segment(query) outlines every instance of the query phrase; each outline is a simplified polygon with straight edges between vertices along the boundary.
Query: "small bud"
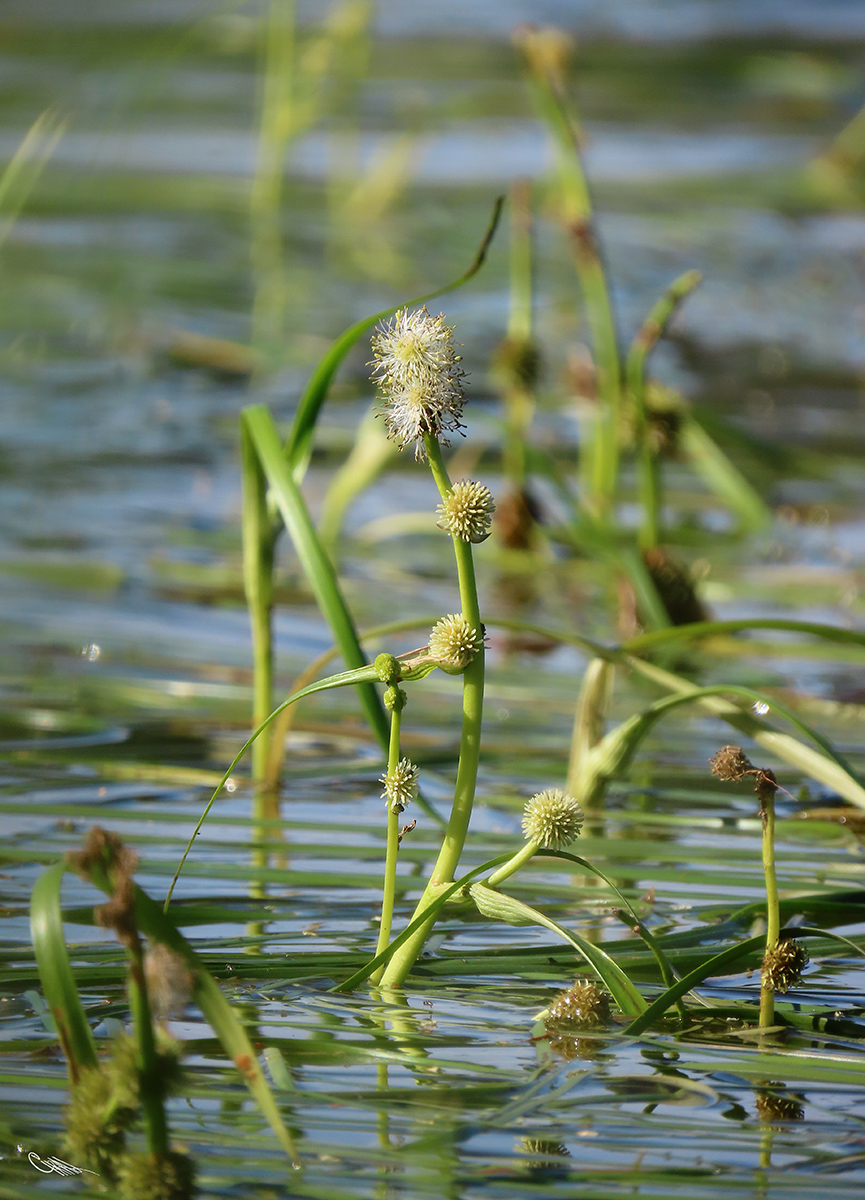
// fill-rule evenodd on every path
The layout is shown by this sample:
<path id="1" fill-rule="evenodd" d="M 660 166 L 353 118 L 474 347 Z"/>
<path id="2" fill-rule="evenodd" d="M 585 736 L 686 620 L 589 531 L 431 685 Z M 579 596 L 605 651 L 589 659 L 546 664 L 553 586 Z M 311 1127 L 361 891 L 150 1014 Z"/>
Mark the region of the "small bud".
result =
<path id="1" fill-rule="evenodd" d="M 443 670 L 461 671 L 470 663 L 483 644 L 483 633 L 473 628 L 462 614 L 451 614 L 441 619 L 432 629 L 429 639 L 429 654 Z"/>
<path id="2" fill-rule="evenodd" d="M 396 814 L 401 813 L 411 801 L 417 797 L 418 789 L 419 768 L 403 757 L 399 762 L 394 771 L 384 774 L 381 779 L 385 789 L 381 797 L 387 799 L 390 812 Z"/>
<path id="3" fill-rule="evenodd" d="M 808 956 L 804 948 L 795 938 L 786 937 L 780 939 L 771 950 L 767 950 L 763 958 L 762 981 L 775 991 L 782 994 L 787 992 L 789 988 L 800 982 L 802 972 L 809 962 Z"/>
<path id="4" fill-rule="evenodd" d="M 545 1021 L 547 1027 L 571 1026 L 584 1029 L 608 1024 L 610 1020 L 610 1008 L 608 994 L 598 984 L 590 980 L 584 980 L 576 983 L 569 989 L 557 995 L 549 1007 Z"/>
<path id="5" fill-rule="evenodd" d="M 383 701 L 385 708 L 389 711 L 402 711 L 407 701 L 407 695 L 404 690 L 395 686 L 391 685 L 385 691 L 383 695 Z"/>
<path id="6" fill-rule="evenodd" d="M 483 484 L 466 480 L 456 483 L 437 509 L 438 525 L 464 541 L 479 543 L 485 540 L 490 534 L 495 505 L 489 488 Z"/>
<path id="7" fill-rule="evenodd" d="M 391 654 L 387 653 L 380 653 L 374 661 L 374 668 L 381 681 L 387 684 L 394 684 L 401 678 L 399 661 Z"/>
<path id="8" fill-rule="evenodd" d="M 739 746 L 727 745 L 720 750 L 715 757 L 709 760 L 712 774 L 726 782 L 741 780 L 746 774 L 755 772 L 755 768 Z"/>
<path id="9" fill-rule="evenodd" d="M 530 799 L 526 806 L 521 826 L 526 839 L 548 849 L 560 850 L 572 843 L 580 834 L 584 818 L 579 803 L 560 789 L 549 789 L 536 794 Z"/>

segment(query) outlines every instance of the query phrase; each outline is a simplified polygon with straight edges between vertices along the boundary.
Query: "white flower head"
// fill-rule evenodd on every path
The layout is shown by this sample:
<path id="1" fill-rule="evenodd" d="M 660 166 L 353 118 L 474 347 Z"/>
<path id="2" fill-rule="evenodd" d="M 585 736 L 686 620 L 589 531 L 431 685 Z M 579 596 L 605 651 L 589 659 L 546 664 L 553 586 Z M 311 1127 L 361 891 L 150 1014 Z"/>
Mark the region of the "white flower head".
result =
<path id="1" fill-rule="evenodd" d="M 534 795 L 526 805 L 522 822 L 523 833 L 526 839 L 548 849 L 562 849 L 573 842 L 580 834 L 584 818 L 579 803 L 559 788 L 545 790 Z"/>
<path id="2" fill-rule="evenodd" d="M 382 798 L 387 800 L 390 811 L 395 814 L 401 813 L 411 801 L 417 797 L 418 791 L 419 768 L 404 757 L 399 762 L 393 772 L 389 772 L 380 777 L 385 789 L 382 794 Z"/>
<path id="3" fill-rule="evenodd" d="M 444 434 L 462 429 L 463 383 L 464 374 L 460 368 L 461 356 L 457 354 L 452 328 L 446 325 L 443 314 L 432 318 L 425 306 L 413 312 L 401 310 L 372 336 L 374 359 L 372 376 L 383 393 L 383 412 L 390 437 L 398 442 L 400 449 L 412 443 L 416 443 L 416 457 L 423 457 L 422 437 L 428 433 L 447 444 Z"/>
<path id="4" fill-rule="evenodd" d="M 495 506 L 490 489 L 483 484 L 466 480 L 456 483 L 443 499 L 437 510 L 440 527 L 446 529 L 460 539 L 474 543 L 480 543 L 489 536 Z"/>
<path id="5" fill-rule="evenodd" d="M 462 614 L 451 614 L 439 620 L 430 632 L 428 644 L 430 656 L 437 661 L 440 667 L 457 671 L 463 670 L 472 660 L 483 644 L 483 636 L 482 631 L 474 629 Z"/>

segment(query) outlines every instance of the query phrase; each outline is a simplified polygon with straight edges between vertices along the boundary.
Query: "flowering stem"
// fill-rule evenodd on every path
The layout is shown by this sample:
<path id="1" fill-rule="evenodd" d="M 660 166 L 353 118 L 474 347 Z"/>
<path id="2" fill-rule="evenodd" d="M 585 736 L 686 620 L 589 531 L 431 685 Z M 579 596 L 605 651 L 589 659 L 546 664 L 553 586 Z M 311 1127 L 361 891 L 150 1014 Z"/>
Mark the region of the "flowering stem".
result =
<path id="1" fill-rule="evenodd" d="M 533 857 L 539 848 L 540 843 L 532 839 L 524 845 L 515 855 L 485 880 L 486 887 L 494 888 L 515 873 Z"/>
<path id="2" fill-rule="evenodd" d="M 463 713 L 459 761 L 453 803 L 443 843 L 430 879 L 415 911 L 415 917 L 431 902 L 438 887 L 453 880 L 466 837 L 474 798 L 479 759 L 484 687 L 484 651 L 482 643 L 463 672 Z M 473 629 L 482 630 L 472 554 L 471 543 L 454 535 L 453 540 L 457 567 L 462 613 Z M 387 966 L 382 979 L 384 987 L 400 987 L 422 949 L 434 922 L 434 917 L 418 928 L 414 935 L 399 948 Z M 452 489 L 438 441 L 431 435 L 425 434 L 424 445 L 433 477 L 443 499 Z"/>
<path id="3" fill-rule="evenodd" d="M 764 778 L 760 781 L 758 789 L 763 827 L 762 851 L 767 899 L 766 955 L 770 954 L 778 943 L 780 924 L 779 898 L 775 866 L 774 843 L 775 810 L 774 801 L 776 786 L 773 781 Z M 775 989 L 764 967 L 761 980 L 760 1014 L 759 1023 L 762 1029 L 774 1025 L 774 1007 Z"/>
<path id="4" fill-rule="evenodd" d="M 391 931 L 395 890 L 396 868 L 399 843 L 399 814 L 389 800 L 387 806 L 387 844 L 382 899 L 382 910 L 376 955 L 380 954 L 389 943 Z M 397 770 L 399 762 L 401 717 L 401 706 L 398 701 L 391 710 L 391 727 L 387 771 L 392 776 Z M 377 970 L 370 979 L 376 984 L 380 981 L 384 968 Z"/>

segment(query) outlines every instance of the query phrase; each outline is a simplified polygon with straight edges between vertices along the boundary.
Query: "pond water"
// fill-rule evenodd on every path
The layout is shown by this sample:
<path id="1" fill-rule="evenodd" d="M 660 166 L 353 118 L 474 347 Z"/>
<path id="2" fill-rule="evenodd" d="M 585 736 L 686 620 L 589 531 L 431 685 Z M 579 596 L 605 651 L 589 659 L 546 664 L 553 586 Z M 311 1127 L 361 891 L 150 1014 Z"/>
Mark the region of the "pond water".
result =
<path id="1" fill-rule="evenodd" d="M 238 410 L 260 399 L 287 423 L 309 373 L 334 336 L 356 319 L 457 276 L 471 260 L 497 194 L 519 176 L 544 177 L 552 161 L 514 62 L 508 31 L 523 19 L 559 22 L 578 34 L 575 86 L 623 337 L 629 338 L 668 281 L 694 265 L 705 273 L 652 362 L 660 378 L 686 392 L 780 515 L 760 537 L 735 539 L 729 515 L 680 464 L 669 471 L 670 497 L 707 603 L 717 617 L 785 616 L 862 629 L 864 573 L 865 191 L 808 192 L 807 167 L 865 101 L 865 11 L 861 4 L 632 0 L 433 4 L 383 2 L 329 85 L 321 115 L 289 147 L 279 261 L 251 271 L 248 193 L 256 161 L 259 9 L 247 4 L 8 2 L 0 13 L 0 154 L 9 157 L 36 116 L 55 103 L 68 124 L 0 249 L 0 615 L 2 903 L 0 1198 L 85 1190 L 81 1179 L 37 1175 L 26 1154 L 61 1155 L 66 1067 L 44 1020 L 28 925 L 29 894 L 39 874 L 97 823 L 122 835 L 140 854 L 139 884 L 161 900 L 208 795 L 247 734 L 253 681 L 241 578 Z M 442 921 L 400 1000 L 330 990 L 375 950 L 385 843 L 380 754 L 349 691 L 311 699 L 289 736 L 278 818 L 253 822 L 249 776 L 241 769 L 205 824 L 175 893 L 178 918 L 248 1025 L 304 1162 L 295 1173 L 196 1008 L 171 1024 L 187 1046 L 188 1087 L 169 1105 L 172 1134 L 195 1155 L 203 1195 L 351 1197 L 853 1197 L 863 1189 L 865 971 L 853 948 L 819 940 L 794 1003 L 841 1014 L 828 1029 L 796 1029 L 766 1046 L 737 1018 L 623 1039 L 618 1027 L 554 1044 L 532 1038 L 536 1013 L 576 977 L 578 957 L 544 928 L 499 926 L 461 912 Z M 706 760 L 732 737 L 725 723 L 685 709 L 658 726 L 578 846 L 623 889 L 686 973 L 707 930 L 765 895 L 755 797 L 710 778 Z M 527 565 L 489 540 L 476 553 L 490 652 L 479 798 L 464 861 L 467 870 L 517 844 L 524 799 L 564 780 L 583 652 L 514 637 L 495 621 L 517 618 L 614 642 L 616 588 L 599 564 L 555 554 Z M 407 650 L 458 603 L 450 548 L 429 517 L 437 498 L 427 473 L 404 455 L 350 507 L 337 558 L 358 626 L 418 617 L 387 649 Z M 855 810 L 782 764 L 777 853 L 781 894 L 812 896 L 804 922 L 865 939 L 865 858 Z M 710 680 L 772 689 L 862 768 L 862 651 L 757 633 L 748 657 L 692 650 L 665 665 Z M 508 322 L 508 256 L 502 229 L 481 275 L 440 302 L 463 342 L 471 396 L 454 469 L 501 489 L 501 406 L 488 366 Z M 576 461 L 579 422 L 562 381 L 587 340 L 574 275 L 539 183 L 536 315 L 544 362 L 535 440 L 565 463 Z M 649 999 L 661 990 L 653 962 L 595 879 L 543 860 L 518 877 L 512 893 L 592 941 L 610 945 Z M 121 947 L 87 919 L 96 893 L 70 876 L 63 892 L 71 957 L 97 1039 L 128 1019 Z M 404 747 L 422 765 L 424 794 L 439 815 L 449 810 L 458 735 L 459 683 L 436 672 L 411 693 Z M 347 360 L 323 415 L 305 490 L 316 513 L 372 397 L 363 343 Z M 281 543 L 276 641 L 280 689 L 332 643 L 290 547 Z M 396 927 L 409 917 L 437 848 L 437 824 L 421 810 L 400 851 Z M 261 347 L 266 370 L 214 372 L 182 349 L 185 333 Z M 740 974 L 707 981 L 703 997 L 730 1006 L 759 1000 L 758 960 Z M 277 268 L 277 325 L 259 337 L 251 315 Z M 622 679 L 611 712 L 619 720 L 659 693 Z M 302 36 L 311 38 L 328 10 L 318 1 L 300 6 Z M 547 522 L 560 520 L 555 492 L 537 482 Z M 840 888 L 848 899 L 823 912 L 818 898 Z"/>

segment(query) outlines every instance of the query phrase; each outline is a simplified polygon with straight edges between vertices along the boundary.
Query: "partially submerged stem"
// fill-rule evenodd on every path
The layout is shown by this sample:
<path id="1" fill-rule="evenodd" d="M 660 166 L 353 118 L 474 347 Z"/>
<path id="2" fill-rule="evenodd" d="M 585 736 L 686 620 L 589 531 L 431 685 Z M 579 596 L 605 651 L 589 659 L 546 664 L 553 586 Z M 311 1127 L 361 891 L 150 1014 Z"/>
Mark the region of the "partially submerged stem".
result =
<path id="1" fill-rule="evenodd" d="M 391 932 L 395 891 L 396 868 L 399 843 L 399 810 L 389 802 L 387 808 L 387 844 L 382 899 L 382 912 L 376 954 L 380 954 L 388 945 Z M 396 772 L 400 759 L 400 736 L 402 703 L 396 702 L 391 710 L 391 729 L 387 769 L 388 776 Z M 383 968 L 379 968 L 370 979 L 377 984 L 383 973 Z M 398 696 L 400 689 L 394 688 Z"/>
<path id="2" fill-rule="evenodd" d="M 241 422 L 242 456 L 242 526 L 244 587 L 250 616 L 253 651 L 253 703 L 252 724 L 255 729 L 262 724 L 272 711 L 273 675 L 272 619 L 273 599 L 274 538 L 267 503 L 267 482 L 257 454 L 244 422 Z M 253 779 L 258 785 L 267 782 L 271 738 L 268 733 L 255 742 L 252 754 Z"/>
<path id="3" fill-rule="evenodd" d="M 777 785 L 771 772 L 765 771 L 760 774 L 758 785 L 763 830 L 762 851 L 767 903 L 766 958 L 770 956 L 776 948 L 779 940 L 780 921 L 779 897 L 776 877 L 774 840 L 775 818 L 774 798 Z M 771 973 L 764 962 L 761 978 L 760 1027 L 765 1028 L 774 1025 L 774 1010 L 775 988 Z"/>
<path id="4" fill-rule="evenodd" d="M 127 946 L 130 958 L 129 997 L 136 1043 L 136 1065 L 139 1076 L 139 1095 L 149 1152 L 162 1158 L 169 1152 L 169 1137 L 164 1105 L 164 1090 L 154 1034 L 152 1013 L 145 980 L 143 956 L 140 939 L 136 936 L 133 943 Z"/>
<path id="5" fill-rule="evenodd" d="M 459 760 L 452 807 L 443 842 L 429 882 L 415 910 L 415 917 L 434 899 L 436 890 L 453 879 L 465 841 L 473 804 L 479 760 L 484 684 L 484 650 L 482 642 L 463 672 L 463 710 Z M 453 541 L 457 565 L 462 614 L 473 629 L 482 630 L 474 569 L 471 543 L 453 535 Z M 432 917 L 417 929 L 392 957 L 382 977 L 382 987 L 398 987 L 402 985 L 430 933 L 436 917 Z M 424 446 L 433 476 L 443 499 L 452 489 L 438 441 L 428 433 L 424 438 Z"/>

